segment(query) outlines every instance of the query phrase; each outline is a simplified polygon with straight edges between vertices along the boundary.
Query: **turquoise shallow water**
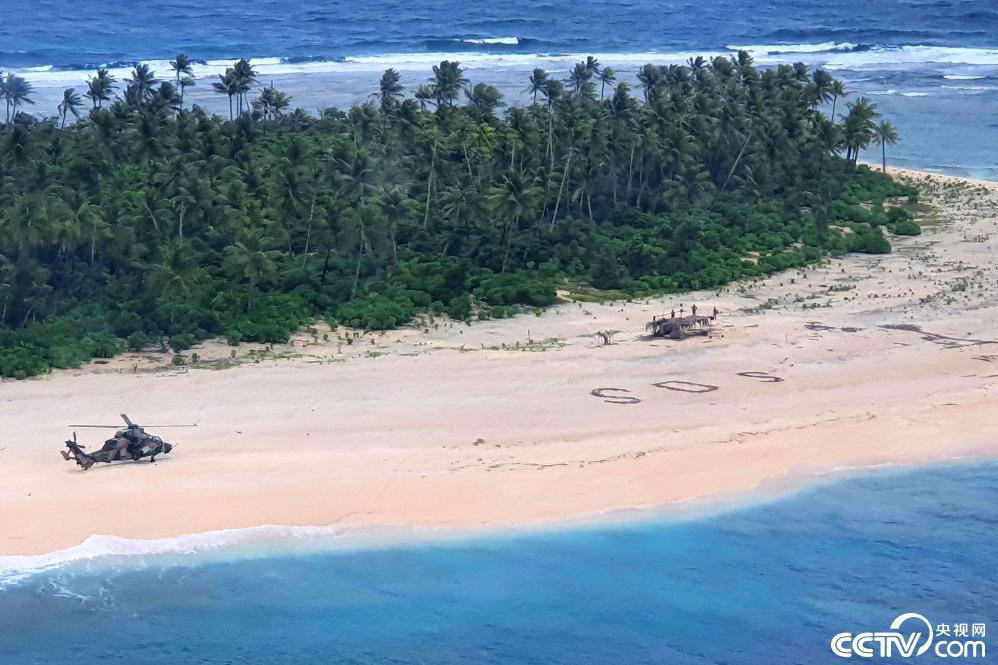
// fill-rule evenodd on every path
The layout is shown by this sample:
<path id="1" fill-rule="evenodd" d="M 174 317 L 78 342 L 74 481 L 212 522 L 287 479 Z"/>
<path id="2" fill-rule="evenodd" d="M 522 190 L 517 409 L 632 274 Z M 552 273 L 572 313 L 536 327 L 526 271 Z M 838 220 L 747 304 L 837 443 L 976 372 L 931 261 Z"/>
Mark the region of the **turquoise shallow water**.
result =
<path id="1" fill-rule="evenodd" d="M 315 552 L 230 560 L 213 557 L 137 557 L 113 572 L 91 564 L 71 564 L 33 576 L 0 590 L 0 664 L 331 663 L 754 664 L 843 662 L 828 648 L 832 635 L 842 631 L 883 630 L 902 612 L 919 612 L 935 624 L 982 623 L 998 631 L 998 463 L 990 462 L 864 474 L 770 502 L 696 520 L 658 521 L 365 550 Z M 941 660 L 930 655 L 879 662 L 932 662 Z"/>

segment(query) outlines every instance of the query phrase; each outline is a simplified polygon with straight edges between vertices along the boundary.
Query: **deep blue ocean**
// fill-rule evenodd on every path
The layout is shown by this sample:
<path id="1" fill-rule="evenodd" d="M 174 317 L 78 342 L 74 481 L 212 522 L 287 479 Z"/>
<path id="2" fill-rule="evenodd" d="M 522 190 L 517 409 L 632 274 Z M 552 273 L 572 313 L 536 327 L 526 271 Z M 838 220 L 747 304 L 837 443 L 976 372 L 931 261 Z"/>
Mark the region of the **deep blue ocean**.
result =
<path id="1" fill-rule="evenodd" d="M 764 664 L 845 662 L 829 650 L 835 633 L 885 630 L 901 613 L 918 612 L 934 625 L 985 624 L 986 631 L 998 631 L 998 463 L 991 462 L 863 473 L 784 498 L 696 519 L 655 519 L 625 524 L 356 550 L 256 553 L 252 555 L 133 556 L 63 565 L 0 588 L 0 663 L 13 665 L 122 663 L 127 665 L 345 663 L 493 663 L 517 665 Z M 945 662 L 929 653 L 913 658 L 876 659 L 870 662 Z M 991 657 L 998 644 L 988 632 L 983 639 Z"/>
<path id="2" fill-rule="evenodd" d="M 198 78 L 211 78 L 237 57 L 252 57 L 264 83 L 272 81 L 295 96 L 295 103 L 309 110 L 330 106 L 346 106 L 368 99 L 383 68 L 395 66 L 410 89 L 428 77 L 430 65 L 444 58 L 459 59 L 474 78 L 498 84 L 510 101 L 522 101 L 528 72 L 537 65 L 564 76 L 575 60 L 593 53 L 629 80 L 644 62 L 683 62 L 688 55 L 730 53 L 744 46 L 764 65 L 801 60 L 827 69 L 846 82 L 852 96 L 869 95 L 900 129 L 902 144 L 891 152 L 894 164 L 998 180 L 998 123 L 994 111 L 998 97 L 998 4 L 992 0 L 592 0 L 507 0 L 503 2 L 468 0 L 153 0 L 131 3 L 116 0 L 4 0 L 0 5 L 0 69 L 12 69 L 28 77 L 38 88 L 33 112 L 52 115 L 66 85 L 79 87 L 97 65 L 107 64 L 122 78 L 134 62 L 149 62 L 162 77 L 170 76 L 168 60 L 181 50 L 199 62 Z M 226 103 L 203 84 L 192 89 L 190 99 L 218 112 Z"/>
<path id="3" fill-rule="evenodd" d="M 205 554 L 147 554 L 70 562 L 14 579 L 0 570 L 0 665 L 388 663 L 755 665 L 846 662 L 831 653 L 829 642 L 835 633 L 884 630 L 901 612 L 919 612 L 935 624 L 986 623 L 992 660 L 998 628 L 998 462 L 862 474 L 785 498 L 695 519 L 660 518 L 625 524 L 359 549 L 276 547 Z M 0 70 L 15 70 L 36 85 L 34 113 L 52 114 L 65 86 L 80 87 L 96 66 L 109 64 L 120 79 L 134 63 L 147 62 L 166 77 L 171 56 L 182 50 L 200 62 L 195 72 L 203 82 L 236 57 L 251 57 L 265 82 L 273 81 L 308 110 L 368 100 L 384 67 L 397 67 L 409 88 L 427 78 L 430 65 L 443 58 L 460 59 L 473 79 L 494 82 L 516 103 L 534 66 L 566 74 L 574 60 L 593 53 L 628 80 L 644 62 L 666 63 L 747 48 L 762 65 L 800 60 L 831 70 L 856 96 L 868 95 L 898 127 L 903 141 L 888 156 L 897 165 L 998 180 L 998 6 L 994 0 L 643 0 L 569 2 L 565 0 L 372 0 L 364 2 L 317 0 L 142 0 L 0 0 Z M 202 82 L 188 98 L 218 112 L 225 105 Z M 930 654 L 874 662 L 934 662 Z"/>

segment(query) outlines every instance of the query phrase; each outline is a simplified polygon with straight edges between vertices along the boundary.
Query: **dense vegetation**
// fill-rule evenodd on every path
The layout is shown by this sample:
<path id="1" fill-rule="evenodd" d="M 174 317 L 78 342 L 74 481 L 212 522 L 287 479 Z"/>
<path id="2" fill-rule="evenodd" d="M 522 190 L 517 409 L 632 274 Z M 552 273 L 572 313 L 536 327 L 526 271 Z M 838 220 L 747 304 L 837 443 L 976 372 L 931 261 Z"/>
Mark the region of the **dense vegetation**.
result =
<path id="1" fill-rule="evenodd" d="M 858 151 L 876 140 L 889 143 L 897 138 L 866 99 L 854 100 L 837 121 L 818 110 L 846 93 L 827 73 L 798 64 L 760 71 L 744 52 L 735 58 L 692 59 L 687 66 L 643 67 L 637 93 L 593 59 L 578 64 L 565 83 L 535 69 L 527 92 L 534 103 L 499 114 L 503 98 L 492 85 L 468 83 L 458 63 L 441 62 L 428 82 L 406 99 L 397 72 L 386 70 L 374 102 L 343 111 L 285 113 L 291 99 L 270 86 L 250 100 L 256 78 L 250 63 L 240 60 L 212 86 L 229 99 L 230 118 L 183 107 L 183 91 L 195 83 L 186 57 L 177 57 L 175 81 L 157 81 L 144 65 L 121 83 L 102 70 L 88 83 L 86 98 L 68 89 L 55 117 L 43 121 L 22 112 L 31 101 L 31 86 L 14 75 L 1 80 L 8 115 L 0 139 L 0 375 L 22 377 L 155 343 L 181 351 L 209 335 L 224 335 L 232 344 L 243 340 L 282 341 L 313 316 L 356 327 L 383 329 L 403 324 L 423 311 L 444 312 L 457 319 L 510 315 L 519 307 L 552 304 L 556 285 L 570 283 L 641 294 L 710 287 L 803 264 L 827 253 L 890 251 L 880 226 L 904 233 L 918 232 L 903 210 L 883 206 L 884 198 L 915 193 L 855 163 Z"/>

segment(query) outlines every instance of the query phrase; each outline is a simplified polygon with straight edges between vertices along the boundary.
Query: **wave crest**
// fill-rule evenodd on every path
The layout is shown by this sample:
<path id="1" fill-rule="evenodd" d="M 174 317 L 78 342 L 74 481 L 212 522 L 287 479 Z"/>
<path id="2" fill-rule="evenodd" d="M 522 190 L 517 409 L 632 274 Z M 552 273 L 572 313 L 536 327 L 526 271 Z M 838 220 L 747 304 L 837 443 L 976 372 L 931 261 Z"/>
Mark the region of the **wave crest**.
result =
<path id="1" fill-rule="evenodd" d="M 519 44 L 520 42 L 518 37 L 512 36 L 514 37 L 499 37 L 491 38 L 469 39 L 462 39 L 464 43 L 480 45 L 505 45 L 514 46 Z"/>
<path id="2" fill-rule="evenodd" d="M 734 51 L 745 51 L 753 55 L 774 55 L 783 54 L 806 53 L 852 52 L 863 48 L 859 44 L 848 42 L 825 42 L 816 44 L 784 44 L 762 45 L 729 45 L 725 48 Z"/>
<path id="3" fill-rule="evenodd" d="M 51 553 L 35 555 L 14 555 L 0 556 L 0 589 L 23 580 L 33 575 L 71 564 L 108 562 L 125 558 L 141 564 L 143 557 L 169 555 L 197 555 L 223 551 L 228 554 L 247 553 L 255 549 L 262 553 L 267 545 L 279 544 L 283 547 L 338 542 L 359 542 L 365 535 L 373 540 L 376 533 L 386 536 L 393 530 L 356 526 L 286 526 L 265 525 L 253 527 L 219 530 L 168 538 L 150 539 L 132 539 L 108 535 L 91 535 L 80 544 Z"/>
<path id="4" fill-rule="evenodd" d="M 374 73 L 391 66 L 400 71 L 425 72 L 442 60 L 456 60 L 471 69 L 498 69 L 543 67 L 551 71 L 569 69 L 574 63 L 591 55 L 619 70 L 636 69 L 645 64 L 677 64 L 696 56 L 732 56 L 736 50 L 747 50 L 759 65 L 769 66 L 800 60 L 818 67 L 854 70 L 875 69 L 908 70 L 922 66 L 958 65 L 969 66 L 998 66 L 998 49 L 925 46 L 869 46 L 846 42 L 830 42 L 811 44 L 731 45 L 722 50 L 544 53 L 540 43 L 514 36 L 453 39 L 443 43 L 435 43 L 425 52 L 395 53 L 347 56 L 334 58 L 303 55 L 292 57 L 258 57 L 250 58 L 262 81 L 271 76 L 345 72 L 352 73 Z M 96 66 L 60 66 L 44 65 L 12 70 L 39 86 L 56 87 L 82 84 L 95 70 Z M 200 79 L 212 78 L 231 66 L 232 60 L 195 60 L 194 73 Z M 175 75 L 167 60 L 150 60 L 145 62 L 159 79 L 171 80 Z M 127 77 L 135 63 L 120 62 L 107 65 L 119 81 Z M 985 76 L 953 73 L 944 75 L 949 80 L 969 80 Z"/>

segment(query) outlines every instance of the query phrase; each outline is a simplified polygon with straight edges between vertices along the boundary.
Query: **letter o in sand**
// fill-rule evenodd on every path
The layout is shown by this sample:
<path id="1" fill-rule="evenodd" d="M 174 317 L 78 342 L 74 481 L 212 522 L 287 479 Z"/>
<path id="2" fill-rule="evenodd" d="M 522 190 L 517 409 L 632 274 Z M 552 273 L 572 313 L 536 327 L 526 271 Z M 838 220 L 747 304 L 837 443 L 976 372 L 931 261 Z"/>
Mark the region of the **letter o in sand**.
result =
<path id="1" fill-rule="evenodd" d="M 758 379 L 763 382 L 784 382 L 783 378 L 765 372 L 753 371 L 747 372 L 740 372 L 736 375 L 745 377 Z"/>
<path id="2" fill-rule="evenodd" d="M 591 391 L 592 395 L 603 399 L 605 402 L 613 404 L 636 404 L 641 402 L 640 399 L 632 396 L 618 395 L 610 395 L 605 393 L 613 391 L 618 392 L 629 393 L 630 391 L 626 389 L 612 388 L 596 388 Z"/>
<path id="3" fill-rule="evenodd" d="M 678 391 L 692 393 L 706 393 L 718 390 L 718 386 L 675 380 L 652 383 L 653 386 Z"/>

